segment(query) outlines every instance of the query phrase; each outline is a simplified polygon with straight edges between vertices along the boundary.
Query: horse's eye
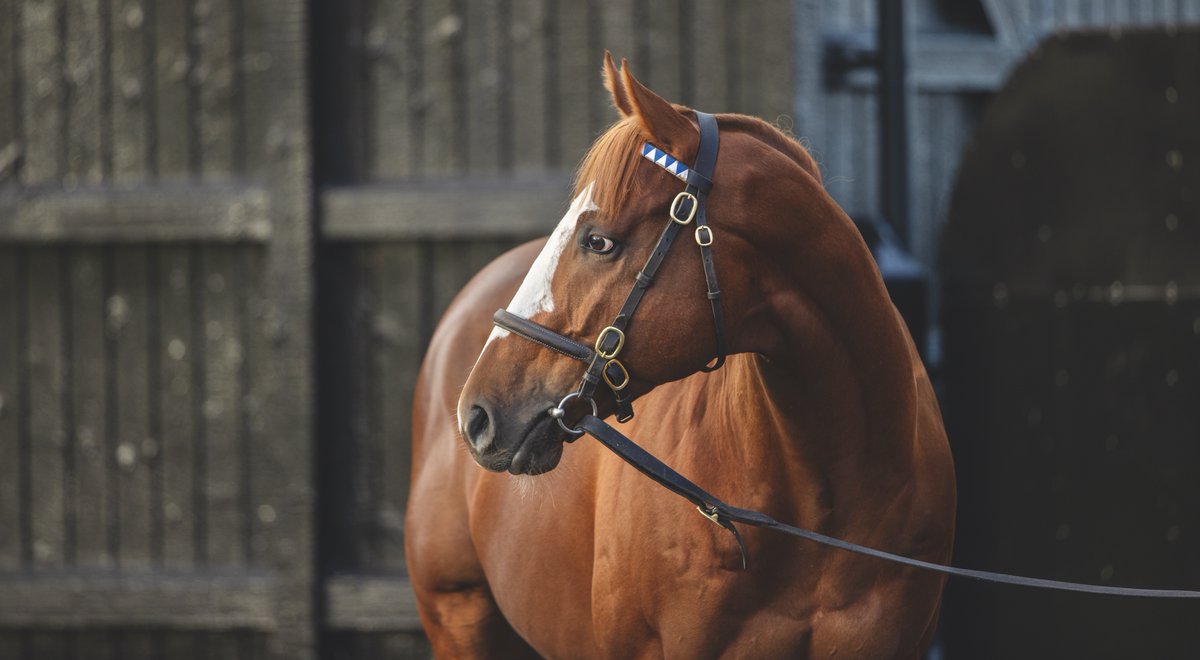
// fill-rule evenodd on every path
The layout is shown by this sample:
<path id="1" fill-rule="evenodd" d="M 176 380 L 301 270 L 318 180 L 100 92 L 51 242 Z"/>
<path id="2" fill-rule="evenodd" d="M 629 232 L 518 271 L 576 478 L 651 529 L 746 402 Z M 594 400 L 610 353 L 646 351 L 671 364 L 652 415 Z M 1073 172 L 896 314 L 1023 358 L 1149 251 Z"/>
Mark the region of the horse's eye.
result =
<path id="1" fill-rule="evenodd" d="M 589 250 L 599 254 L 608 254 L 615 248 L 615 244 L 613 240 L 604 236 L 592 233 L 588 235 L 585 241 L 585 247 Z"/>

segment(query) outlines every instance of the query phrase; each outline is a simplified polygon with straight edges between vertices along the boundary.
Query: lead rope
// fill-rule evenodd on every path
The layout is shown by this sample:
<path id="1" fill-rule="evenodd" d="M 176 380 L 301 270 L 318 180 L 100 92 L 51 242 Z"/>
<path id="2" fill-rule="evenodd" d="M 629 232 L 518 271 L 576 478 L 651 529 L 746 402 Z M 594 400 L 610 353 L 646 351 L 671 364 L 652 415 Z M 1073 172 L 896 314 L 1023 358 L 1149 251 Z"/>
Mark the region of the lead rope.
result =
<path id="1" fill-rule="evenodd" d="M 944 565 L 899 555 L 854 543 L 777 521 L 767 514 L 726 504 L 683 476 L 593 414 L 583 416 L 578 423 L 577 430 L 587 433 L 636 469 L 659 484 L 693 503 L 704 516 L 733 534 L 741 552 L 743 568 L 748 570 L 748 558 L 745 544 L 734 523 L 738 522 L 777 531 L 827 546 L 903 565 L 948 575 L 989 582 L 1036 588 L 1104 595 L 1167 599 L 1200 599 L 1200 591 L 1186 590 L 1113 587 L 1013 575 Z"/>

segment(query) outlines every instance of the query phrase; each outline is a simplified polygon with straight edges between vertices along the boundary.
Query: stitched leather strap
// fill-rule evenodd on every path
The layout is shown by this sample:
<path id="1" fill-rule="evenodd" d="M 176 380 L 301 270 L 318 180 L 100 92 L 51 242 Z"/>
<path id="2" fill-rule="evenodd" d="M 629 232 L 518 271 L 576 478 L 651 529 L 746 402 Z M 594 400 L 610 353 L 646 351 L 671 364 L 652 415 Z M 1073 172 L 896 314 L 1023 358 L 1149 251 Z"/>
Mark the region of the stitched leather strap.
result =
<path id="1" fill-rule="evenodd" d="M 596 353 L 587 346 L 562 335 L 542 325 L 514 314 L 502 308 L 494 312 L 493 321 L 495 325 L 561 354 L 586 363 L 591 362 Z"/>
<path id="2" fill-rule="evenodd" d="M 895 554 L 832 537 L 810 530 L 783 523 L 763 513 L 726 504 L 684 477 L 615 429 L 593 415 L 586 415 L 575 424 L 646 476 L 696 505 L 709 518 L 734 534 L 743 553 L 743 567 L 748 565 L 744 544 L 732 523 L 737 522 L 775 530 L 827 546 L 903 565 L 953 576 L 1010 585 L 1102 595 L 1153 598 L 1188 599 L 1200 598 L 1200 591 L 1189 590 L 1113 587 L 1013 575 L 944 565 Z"/>

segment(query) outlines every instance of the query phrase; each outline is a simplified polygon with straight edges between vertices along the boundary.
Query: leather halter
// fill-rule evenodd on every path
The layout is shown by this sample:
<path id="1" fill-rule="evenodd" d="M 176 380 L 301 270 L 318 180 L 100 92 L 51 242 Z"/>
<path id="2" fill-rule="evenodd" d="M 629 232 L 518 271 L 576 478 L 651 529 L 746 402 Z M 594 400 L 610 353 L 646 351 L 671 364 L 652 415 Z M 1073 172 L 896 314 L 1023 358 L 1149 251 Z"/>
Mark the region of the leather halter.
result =
<path id="1" fill-rule="evenodd" d="M 496 310 L 493 319 L 495 325 L 552 350 L 587 364 L 577 391 L 567 395 L 551 413 L 558 418 L 561 426 L 575 437 L 583 434 L 583 430 L 569 428 L 562 421 L 565 403 L 575 397 L 594 405 L 594 392 L 601 382 L 608 386 L 616 399 L 618 421 L 625 422 L 634 416 L 631 400 L 623 394 L 631 379 L 628 369 L 618 358 L 625 344 L 626 332 L 641 301 L 682 227 L 695 222 L 695 242 L 699 244 L 716 336 L 716 356 L 713 362 L 700 368 L 707 373 L 723 366 L 726 356 L 724 321 L 712 252 L 714 234 L 707 222 L 705 201 L 713 185 L 712 178 L 719 146 L 719 129 L 714 115 L 696 111 L 700 137 L 696 161 L 686 174 L 686 189 L 676 196 L 670 207 L 669 218 L 650 257 L 635 278 L 635 283 L 612 324 L 601 330 L 591 348 L 542 325 L 502 309 Z"/>
<path id="2" fill-rule="evenodd" d="M 494 314 L 494 324 L 544 347 L 588 365 L 578 390 L 567 395 L 549 412 L 574 439 L 586 433 L 655 482 L 693 503 L 702 515 L 731 533 L 738 543 L 744 569 L 748 569 L 747 547 L 734 522 L 770 529 L 830 547 L 936 573 L 1010 585 L 1102 595 L 1175 599 L 1199 599 L 1200 590 L 1156 589 L 1105 586 L 1028 577 L 944 565 L 886 552 L 781 522 L 764 513 L 729 505 L 696 485 L 599 418 L 593 394 L 601 379 L 612 389 L 618 405 L 618 420 L 623 422 L 633 417 L 631 403 L 620 394 L 630 380 L 627 369 L 616 359 L 624 345 L 626 328 L 681 227 L 696 221 L 696 241 L 700 247 L 717 336 L 716 362 L 701 368 L 707 372 L 717 370 L 725 361 L 724 325 L 711 249 L 713 232 L 707 224 L 704 201 L 712 186 L 712 177 L 719 141 L 717 122 L 712 115 L 696 111 L 701 133 L 696 164 L 686 174 L 687 189 L 675 197 L 666 227 L 613 324 L 601 330 L 592 348 L 542 325 L 501 309 Z M 563 421 L 565 403 L 576 397 L 590 404 L 593 413 L 582 415 L 576 428 L 569 428 Z M 619 370 L 617 381 L 608 369 Z"/>

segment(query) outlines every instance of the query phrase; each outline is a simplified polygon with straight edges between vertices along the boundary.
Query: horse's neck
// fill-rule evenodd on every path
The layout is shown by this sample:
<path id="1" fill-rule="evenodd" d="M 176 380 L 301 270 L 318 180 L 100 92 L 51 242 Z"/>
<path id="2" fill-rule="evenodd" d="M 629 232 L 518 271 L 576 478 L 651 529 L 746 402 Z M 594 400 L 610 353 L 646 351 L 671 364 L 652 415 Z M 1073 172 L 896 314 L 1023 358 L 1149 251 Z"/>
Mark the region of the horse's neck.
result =
<path id="1" fill-rule="evenodd" d="M 795 475 L 819 480 L 820 498 L 865 506 L 884 506 L 890 484 L 899 489 L 908 479 L 912 466 L 917 420 L 917 375 L 909 338 L 866 249 L 855 236 L 848 247 L 845 232 L 854 229 L 844 227 L 825 237 L 839 250 L 805 250 L 806 259 L 784 261 L 793 272 L 783 272 L 777 289 L 769 293 L 773 309 L 772 339 L 763 355 L 738 360 L 729 382 L 739 384 L 730 392 L 769 430 L 757 462 L 783 461 Z M 743 394 L 755 388 L 752 397 Z"/>

